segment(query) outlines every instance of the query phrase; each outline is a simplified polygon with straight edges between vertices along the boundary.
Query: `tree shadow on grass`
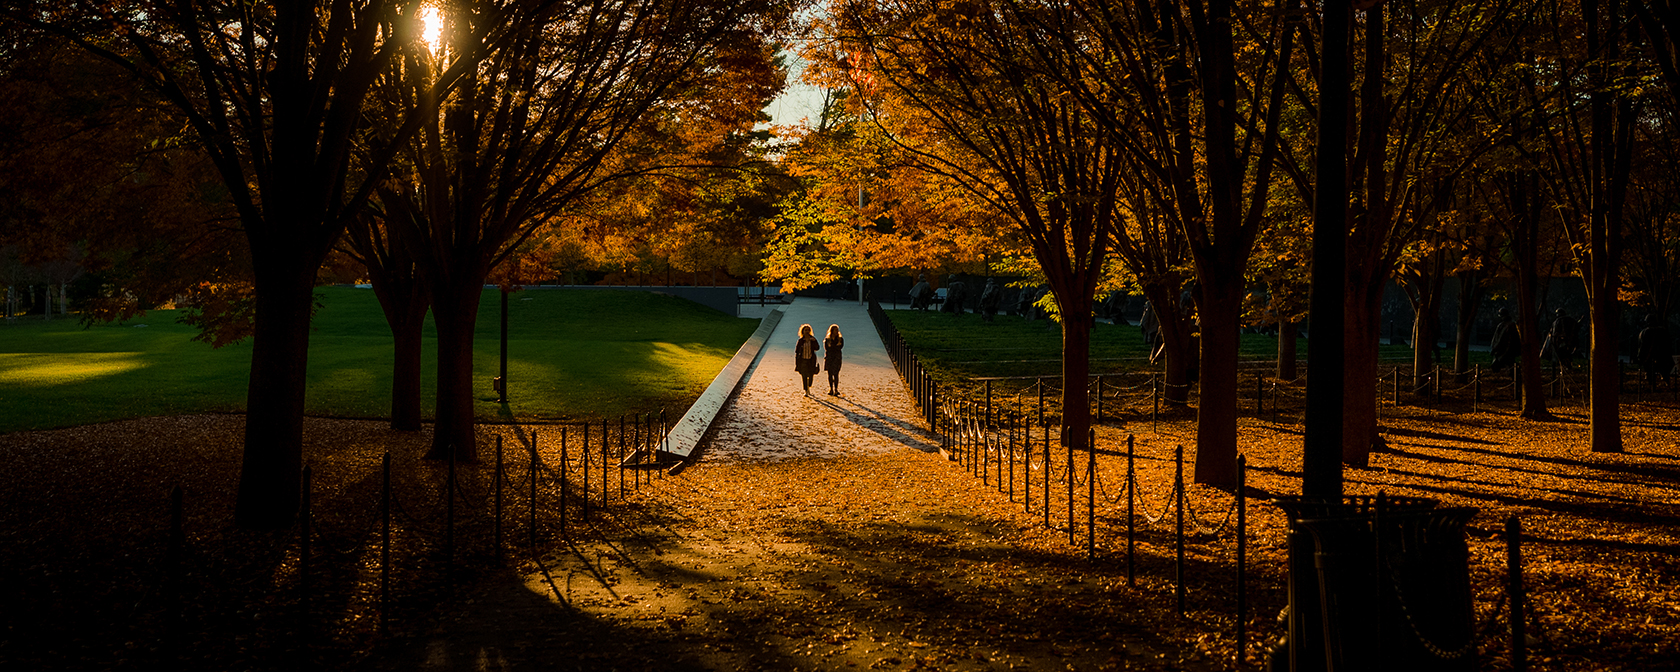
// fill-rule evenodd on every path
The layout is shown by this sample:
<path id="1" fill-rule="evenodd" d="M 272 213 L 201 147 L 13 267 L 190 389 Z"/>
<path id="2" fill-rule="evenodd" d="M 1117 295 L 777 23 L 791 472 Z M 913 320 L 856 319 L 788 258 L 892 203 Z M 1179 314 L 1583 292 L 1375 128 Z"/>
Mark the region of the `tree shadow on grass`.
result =
<path id="1" fill-rule="evenodd" d="M 1382 434 L 1390 436 L 1398 436 L 1464 443 L 1487 445 L 1502 445 L 1497 442 L 1451 434 L 1418 429 L 1390 426 L 1385 425 L 1379 430 Z"/>
<path id="2" fill-rule="evenodd" d="M 1507 471 L 1571 480 L 1580 480 L 1613 485 L 1646 485 L 1654 475 L 1658 480 L 1674 480 L 1675 474 L 1662 467 L 1653 467 L 1647 470 L 1627 470 L 1605 467 L 1619 467 L 1624 465 L 1612 465 L 1596 464 L 1590 465 L 1598 471 L 1635 475 L 1642 477 L 1634 482 L 1626 479 L 1604 478 L 1588 475 L 1561 474 L 1556 471 L 1460 459 L 1409 451 L 1391 444 L 1390 448 L 1384 451 L 1385 455 L 1439 464 L 1457 464 L 1475 468 L 1484 472 L 1488 470 Z M 1476 453 L 1485 452 L 1452 446 L 1421 444 L 1399 444 L 1432 449 L 1450 453 L 1460 451 Z M 1550 461 L 1521 455 L 1490 453 L 1514 460 Z M 1582 492 L 1573 494 L 1577 496 L 1596 497 L 1600 495 Z M 1440 477 L 1421 473 L 1416 475 L 1423 478 Z"/>
<path id="3" fill-rule="evenodd" d="M 1654 480 L 1674 484 L 1680 484 L 1680 469 L 1658 465 L 1633 464 L 1605 461 L 1591 461 L 1566 458 L 1516 454 L 1466 446 L 1451 448 L 1451 450 L 1481 454 L 1508 459 L 1521 460 L 1572 467 L 1577 467 L 1638 477 L 1642 481 Z"/>

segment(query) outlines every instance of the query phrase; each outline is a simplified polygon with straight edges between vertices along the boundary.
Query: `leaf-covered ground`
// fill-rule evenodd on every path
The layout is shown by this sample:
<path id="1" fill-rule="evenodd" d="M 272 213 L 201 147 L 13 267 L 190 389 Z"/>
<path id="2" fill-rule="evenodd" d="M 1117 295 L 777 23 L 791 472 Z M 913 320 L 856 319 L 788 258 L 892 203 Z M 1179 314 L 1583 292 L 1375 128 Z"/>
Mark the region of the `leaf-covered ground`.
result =
<path id="1" fill-rule="evenodd" d="M 1042 457 L 1035 459 L 1032 512 L 1025 511 L 1022 463 L 999 491 L 995 461 L 984 484 L 966 465 L 912 449 L 771 462 L 710 462 L 618 491 L 615 471 L 602 509 L 599 453 L 591 455 L 589 519 L 582 520 L 576 427 L 569 430 L 567 535 L 560 528 L 558 427 L 503 428 L 510 471 L 504 489 L 504 553 L 494 552 L 494 458 L 460 468 L 455 537 L 446 536 L 445 466 L 420 460 L 430 436 L 394 433 L 375 421 L 309 420 L 307 453 L 315 474 L 315 524 L 305 601 L 297 530 L 253 534 L 230 526 L 243 420 L 240 416 L 178 416 L 0 436 L 0 571 L 7 577 L 0 668 L 9 669 L 1153 669 L 1229 669 L 1233 652 L 1234 562 L 1226 493 L 1192 486 L 1189 507 L 1212 533 L 1191 536 L 1185 615 L 1175 615 L 1170 515 L 1140 531 L 1136 588 L 1125 578 L 1123 463 L 1107 456 L 1098 465 L 1097 559 L 1043 523 Z M 1507 670 L 1503 609 L 1504 516 L 1521 515 L 1531 606 L 1531 670 L 1673 670 L 1680 637 L 1680 414 L 1672 402 L 1652 399 L 1624 405 L 1626 454 L 1590 454 L 1584 407 L 1563 405 L 1560 423 L 1533 423 L 1502 413 L 1411 407 L 1384 410 L 1389 451 L 1345 475 L 1350 494 L 1419 495 L 1483 509 L 1468 527 L 1482 669 Z M 1298 492 L 1300 426 L 1241 419 L 1242 446 L 1251 464 L 1249 630 L 1251 668 L 1284 600 L 1282 518 L 1264 495 Z M 1101 445 L 1118 448 L 1129 431 L 1139 441 L 1140 516 L 1160 516 L 1170 491 L 1173 445 L 1194 445 L 1188 416 L 1151 424 L 1130 414 L 1100 432 Z M 395 457 L 390 633 L 380 634 L 380 455 Z M 168 487 L 184 487 L 185 543 L 176 592 L 170 586 Z M 541 454 L 537 548 L 530 548 L 527 445 L 533 431 Z M 1050 519 L 1066 525 L 1065 483 L 1053 477 Z"/>

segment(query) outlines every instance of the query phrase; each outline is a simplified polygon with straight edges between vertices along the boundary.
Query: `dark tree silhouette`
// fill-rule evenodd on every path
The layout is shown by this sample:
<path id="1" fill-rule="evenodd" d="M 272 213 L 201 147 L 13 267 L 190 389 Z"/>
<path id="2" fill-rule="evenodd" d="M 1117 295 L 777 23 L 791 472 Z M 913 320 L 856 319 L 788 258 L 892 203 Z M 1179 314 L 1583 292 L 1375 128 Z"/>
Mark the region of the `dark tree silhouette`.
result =
<path id="1" fill-rule="evenodd" d="M 253 344 L 243 462 L 235 518 L 242 527 L 273 528 L 289 525 L 297 508 L 302 448 L 302 423 L 310 321 L 317 270 L 350 221 L 359 215 L 400 141 L 417 126 L 412 122 L 357 160 L 363 108 L 374 83 L 404 53 L 416 48 L 415 3 L 392 0 L 333 0 L 305 2 L 206 0 L 182 2 L 144 0 L 124 3 L 78 2 L 72 5 L 13 9 L 9 17 L 52 31 L 117 64 L 163 96 L 187 124 L 223 181 L 249 243 L 253 288 Z"/>

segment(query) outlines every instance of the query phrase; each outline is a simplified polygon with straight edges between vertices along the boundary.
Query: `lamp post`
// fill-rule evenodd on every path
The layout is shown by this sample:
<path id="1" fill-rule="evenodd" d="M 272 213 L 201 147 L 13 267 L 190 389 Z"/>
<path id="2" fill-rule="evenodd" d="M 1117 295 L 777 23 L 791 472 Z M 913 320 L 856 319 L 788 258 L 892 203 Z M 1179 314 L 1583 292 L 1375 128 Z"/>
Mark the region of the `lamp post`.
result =
<path id="1" fill-rule="evenodd" d="M 509 291 L 505 283 L 500 289 L 500 365 L 497 390 L 499 396 L 498 403 L 508 403 L 508 331 Z"/>

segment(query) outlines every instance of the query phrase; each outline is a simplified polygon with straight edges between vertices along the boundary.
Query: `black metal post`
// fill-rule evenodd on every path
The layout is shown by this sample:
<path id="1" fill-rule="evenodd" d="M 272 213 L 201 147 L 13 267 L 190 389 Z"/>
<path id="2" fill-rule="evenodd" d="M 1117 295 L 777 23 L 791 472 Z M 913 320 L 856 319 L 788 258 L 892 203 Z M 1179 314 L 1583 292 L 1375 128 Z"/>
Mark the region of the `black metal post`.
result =
<path id="1" fill-rule="evenodd" d="M 1176 447 L 1175 460 L 1176 467 L 1174 490 L 1176 517 L 1176 534 L 1175 599 L 1179 616 L 1185 616 L 1185 596 L 1184 575 L 1185 559 L 1184 510 L 1185 496 L 1183 476 L 1183 448 L 1181 444 Z"/>
<path id="2" fill-rule="evenodd" d="M 601 444 L 601 473 L 602 477 L 601 506 L 603 513 L 609 504 L 610 486 L 610 472 L 608 465 L 610 446 L 610 421 L 604 417 L 602 421 Z"/>
<path id="3" fill-rule="evenodd" d="M 1126 480 L 1127 502 L 1127 537 L 1126 570 L 1128 586 L 1136 587 L 1134 568 L 1135 548 L 1135 511 L 1136 489 L 1135 466 L 1135 435 L 1128 435 L 1127 442 L 1127 463 Z"/>
<path id="4" fill-rule="evenodd" d="M 568 513 L 569 496 L 568 443 L 568 426 L 562 425 L 560 468 L 561 493 L 560 504 L 560 522 L 562 538 L 569 538 Z"/>
<path id="5" fill-rule="evenodd" d="M 382 532 L 381 539 L 380 614 L 380 631 L 382 636 L 389 636 L 390 552 L 391 536 L 391 453 L 387 450 L 382 458 L 381 517 Z"/>
<path id="6" fill-rule="evenodd" d="M 1044 524 L 1046 528 L 1051 528 L 1051 498 L 1052 448 L 1048 424 L 1045 420 L 1044 405 L 1044 388 L 1040 378 L 1039 401 L 1039 422 L 1042 433 L 1042 442 L 1044 449 L 1044 463 L 1043 504 Z"/>
<path id="7" fill-rule="evenodd" d="M 454 548 L 454 527 L 456 446 L 450 445 L 449 450 L 449 456 L 447 466 L 446 493 L 446 533 L 445 537 L 446 571 L 446 577 L 453 576 Z M 446 579 L 446 584 L 450 583 Z"/>
<path id="8" fill-rule="evenodd" d="M 976 435 L 980 460 L 978 464 L 983 485 L 989 485 L 990 468 L 990 443 L 989 428 L 982 417 Z M 989 406 L 985 412 L 988 417 L 990 412 Z"/>
<path id="9" fill-rule="evenodd" d="M 503 442 L 503 436 L 497 433 L 495 444 L 495 453 L 496 461 L 493 479 L 494 483 L 494 543 L 497 554 L 500 555 L 502 551 L 503 486 L 503 467 L 504 463 Z"/>
<path id="10" fill-rule="evenodd" d="M 310 625 L 309 621 L 311 588 L 311 543 L 312 511 L 311 493 L 312 487 L 312 465 L 305 464 L 302 474 L 301 513 L 300 528 L 300 592 L 301 596 L 300 613 L 302 628 L 307 631 Z"/>
<path id="11" fill-rule="evenodd" d="M 1032 504 L 1031 485 L 1032 481 L 1030 467 L 1032 456 L 1032 449 L 1031 442 L 1033 425 L 1031 417 L 1029 413 L 1025 417 L 1025 425 L 1023 433 L 1023 454 L 1024 458 L 1023 469 L 1023 493 L 1024 510 L 1030 513 Z"/>
<path id="12" fill-rule="evenodd" d="M 1088 443 L 1087 488 L 1087 559 L 1095 559 L 1095 529 L 1094 508 L 1096 483 L 1095 478 L 1096 460 L 1095 437 L 1095 431 L 1093 427 L 1089 430 Z"/>
<path id="13" fill-rule="evenodd" d="M 1235 643 L 1236 652 L 1235 665 L 1237 669 L 1241 669 L 1244 663 L 1244 655 L 1246 648 L 1246 509 L 1246 456 L 1239 454 L 1237 459 L 1236 510 L 1237 521 L 1236 568 L 1236 601 L 1237 605 Z"/>
<path id="14" fill-rule="evenodd" d="M 1075 454 L 1073 442 L 1068 430 L 1064 408 L 1064 413 L 1061 423 L 1060 435 L 1066 451 L 1067 512 L 1068 516 L 1067 529 L 1069 533 L 1069 546 L 1076 546 L 1077 540 L 1075 505 L 1075 489 L 1076 485 L 1075 466 Z"/>
<path id="15" fill-rule="evenodd" d="M 996 476 L 995 483 L 999 492 L 1004 492 L 1004 464 L 1006 460 L 1010 463 L 1009 471 L 1013 474 L 1013 454 L 1012 449 L 1006 458 L 1005 453 L 1005 440 L 1001 432 L 1002 419 L 997 421 L 1000 426 L 996 442 L 992 444 L 992 448 L 995 452 L 995 458 L 993 462 L 996 469 Z M 1013 501 L 1013 484 L 1011 479 L 1008 490 L 1011 494 L 1011 501 Z M 987 437 L 991 436 L 989 429 Z"/>
<path id="16" fill-rule="evenodd" d="M 621 414 L 618 438 L 618 450 L 615 456 L 621 463 L 626 454 L 626 424 L 625 417 Z M 626 481 L 624 470 L 622 466 L 618 469 L 619 477 L 619 493 L 622 501 L 625 499 Z"/>
<path id="17" fill-rule="evenodd" d="M 1527 669 L 1526 652 L 1526 630 L 1525 626 L 1526 598 L 1523 585 L 1521 567 L 1522 562 L 1520 545 L 1521 529 L 1520 521 L 1517 516 L 1513 515 L 1507 518 L 1505 534 L 1507 545 L 1508 600 L 1510 605 L 1511 664 L 1513 672 L 1523 672 Z"/>
<path id="18" fill-rule="evenodd" d="M 1014 477 L 1015 473 L 1014 458 L 1016 451 L 1017 433 L 1019 422 L 1018 406 L 1010 412 L 1009 420 L 1008 441 L 1009 456 L 1008 469 L 1008 489 L 1009 501 L 1015 502 L 1015 486 Z"/>
<path id="19" fill-rule="evenodd" d="M 181 579 L 183 568 L 184 550 L 183 489 L 177 485 L 170 489 L 170 529 L 168 543 L 166 599 L 167 637 L 166 644 L 170 658 L 178 658 L 181 650 L 184 618 Z"/>
<path id="20" fill-rule="evenodd" d="M 529 491 L 528 505 L 530 545 L 534 553 L 538 542 L 538 531 L 536 517 L 538 498 L 538 476 L 539 458 L 535 441 L 532 441 L 529 447 Z"/>
<path id="21" fill-rule="evenodd" d="M 509 292 L 505 285 L 501 287 L 500 296 L 500 385 L 498 403 L 508 403 L 508 313 L 509 307 L 508 298 Z"/>
<path id="22" fill-rule="evenodd" d="M 1256 380 L 1256 418 L 1261 417 L 1263 413 L 1264 379 L 1264 375 L 1257 375 Z"/>
<path id="23" fill-rule="evenodd" d="M 581 513 L 583 520 L 587 521 L 589 512 L 589 493 L 590 477 L 589 473 L 590 461 L 589 453 L 590 441 L 589 435 L 590 431 L 590 424 L 586 421 L 582 424 L 583 432 L 581 454 L 582 475 L 581 482 L 582 489 L 581 496 Z"/>
<path id="24" fill-rule="evenodd" d="M 932 381 L 930 377 L 928 391 L 930 419 L 930 424 L 936 434 L 940 433 L 937 410 L 938 398 L 938 390 L 937 383 Z"/>

